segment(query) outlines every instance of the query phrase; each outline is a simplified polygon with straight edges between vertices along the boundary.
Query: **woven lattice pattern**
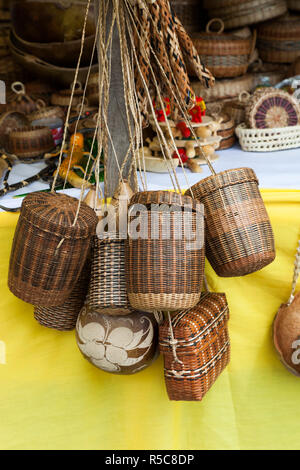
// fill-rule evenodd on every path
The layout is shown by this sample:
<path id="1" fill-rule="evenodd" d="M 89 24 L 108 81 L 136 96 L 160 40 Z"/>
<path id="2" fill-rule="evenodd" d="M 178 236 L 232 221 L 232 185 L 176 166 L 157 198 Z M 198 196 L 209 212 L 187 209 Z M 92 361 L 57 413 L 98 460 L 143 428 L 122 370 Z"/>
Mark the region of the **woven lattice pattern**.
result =
<path id="1" fill-rule="evenodd" d="M 253 170 L 246 168 L 240 168 L 223 172 L 205 179 L 196 184 L 192 189 L 194 196 L 204 204 L 206 213 L 206 255 L 212 266 L 219 276 L 229 277 L 245 275 L 257 271 L 272 262 L 275 257 L 274 239 L 271 224 L 259 191 L 257 178 Z"/>
<path id="2" fill-rule="evenodd" d="M 236 132 L 241 146 L 244 151 L 263 152 L 269 152 L 300 147 L 300 126 L 294 126 L 281 128 L 265 129 L 250 129 L 243 123 L 236 128 Z"/>
<path id="3" fill-rule="evenodd" d="M 32 193 L 24 199 L 13 242 L 10 260 L 8 283 L 10 290 L 18 297 L 26 302 L 45 307 L 61 305 L 66 301 L 71 294 L 81 273 L 90 250 L 90 243 L 95 231 L 98 220 L 94 211 L 82 202 L 76 223 L 74 224 L 79 201 L 68 196 L 49 193 Z"/>
<path id="4" fill-rule="evenodd" d="M 208 391 L 229 362 L 230 356 L 230 344 L 228 330 L 229 311 L 225 294 L 208 293 L 202 295 L 198 305 L 187 311 L 181 312 L 171 318 L 174 340 L 172 336 L 170 326 L 167 320 L 160 326 L 159 337 L 160 350 L 164 358 L 165 378 L 168 395 L 171 400 L 189 400 L 200 401 Z"/>

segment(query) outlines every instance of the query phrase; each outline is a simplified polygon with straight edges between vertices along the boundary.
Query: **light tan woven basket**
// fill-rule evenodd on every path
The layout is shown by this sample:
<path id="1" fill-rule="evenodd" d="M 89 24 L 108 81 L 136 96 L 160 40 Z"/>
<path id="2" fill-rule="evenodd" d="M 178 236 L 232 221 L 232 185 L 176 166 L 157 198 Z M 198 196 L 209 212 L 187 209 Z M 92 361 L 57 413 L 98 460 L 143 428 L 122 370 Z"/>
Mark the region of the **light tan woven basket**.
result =
<path id="1" fill-rule="evenodd" d="M 126 243 L 126 269 L 128 298 L 132 307 L 136 309 L 148 311 L 174 311 L 192 307 L 197 304 L 200 298 L 204 272 L 204 250 L 202 240 L 204 225 L 204 214 L 202 205 L 198 206 L 192 198 L 165 191 L 150 191 L 135 194 L 130 202 L 129 217 L 129 237 Z M 134 225 L 137 219 L 132 210 L 138 210 L 142 203 L 142 207 L 138 216 L 141 229 L 139 233 L 134 233 Z M 197 242 L 191 241 L 192 233 L 197 237 Z"/>
<path id="2" fill-rule="evenodd" d="M 205 89 L 199 81 L 192 81 L 192 87 L 194 91 L 197 96 L 202 96 L 206 102 L 212 102 L 221 100 L 230 99 L 237 97 L 240 93 L 244 91 L 248 91 L 248 92 L 252 89 L 253 79 L 249 74 L 244 75 L 244 76 L 231 79 L 222 79 L 216 80 L 215 86 L 210 89 Z"/>
<path id="3" fill-rule="evenodd" d="M 194 197 L 204 204 L 206 216 L 206 255 L 216 273 L 222 277 L 230 277 L 241 276 L 258 271 L 273 261 L 275 257 L 275 250 L 273 232 L 258 186 L 258 180 L 253 170 L 249 168 L 239 168 L 222 172 L 204 179 L 192 187 L 187 193 L 189 196 L 192 192 Z"/>
<path id="4" fill-rule="evenodd" d="M 280 128 L 260 129 L 255 129 L 247 128 L 245 123 L 242 123 L 236 127 L 236 134 L 239 139 L 240 146 L 244 151 L 253 152 L 271 152 L 295 148 L 300 148 L 300 126 L 293 126 Z"/>
<path id="5" fill-rule="evenodd" d="M 245 2 L 240 2 L 216 8 L 207 5 L 209 15 L 211 18 L 220 17 L 224 22 L 226 29 L 231 29 L 246 25 L 249 25 L 266 21 L 284 14 L 287 10 L 287 6 L 285 0 L 249 0 Z"/>

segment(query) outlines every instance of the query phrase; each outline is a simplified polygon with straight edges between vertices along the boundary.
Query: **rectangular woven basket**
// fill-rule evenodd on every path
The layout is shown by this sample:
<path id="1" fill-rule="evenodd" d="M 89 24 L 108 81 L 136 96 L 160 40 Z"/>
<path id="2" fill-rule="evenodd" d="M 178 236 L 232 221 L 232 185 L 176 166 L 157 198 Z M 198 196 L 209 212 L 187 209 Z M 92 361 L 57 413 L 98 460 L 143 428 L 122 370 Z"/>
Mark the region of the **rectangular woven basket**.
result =
<path id="1" fill-rule="evenodd" d="M 164 358 L 165 381 L 168 395 L 171 400 L 201 401 L 205 395 L 228 364 L 230 359 L 230 343 L 228 329 L 229 311 L 225 294 L 215 293 L 202 294 L 200 302 L 193 308 L 179 313 L 171 318 L 173 333 L 171 333 L 170 322 L 166 319 L 160 327 L 159 336 L 160 350 Z"/>

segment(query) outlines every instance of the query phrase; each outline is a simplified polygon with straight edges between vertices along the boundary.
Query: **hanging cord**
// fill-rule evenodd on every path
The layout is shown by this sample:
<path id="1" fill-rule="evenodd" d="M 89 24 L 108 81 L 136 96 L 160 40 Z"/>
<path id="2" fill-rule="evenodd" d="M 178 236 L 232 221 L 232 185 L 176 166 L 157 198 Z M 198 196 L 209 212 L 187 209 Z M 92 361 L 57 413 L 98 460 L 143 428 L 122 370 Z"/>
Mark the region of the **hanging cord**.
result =
<path id="1" fill-rule="evenodd" d="M 64 133 L 63 140 L 59 157 L 58 168 L 55 174 L 52 185 L 51 192 L 55 192 L 55 188 L 58 176 L 58 171 L 60 166 L 61 166 L 63 154 L 63 150 L 65 146 L 66 142 L 68 129 L 68 125 L 70 118 L 72 104 L 76 88 L 78 77 L 80 66 L 84 48 L 84 44 L 86 35 L 86 30 L 91 1 L 92 0 L 88 0 L 85 15 L 83 28 L 81 42 L 81 47 L 79 56 L 76 68 L 74 80 L 72 86 L 70 101 L 67 113 L 66 122 Z"/>
<path id="2" fill-rule="evenodd" d="M 292 301 L 293 302 L 295 295 L 296 288 L 298 280 L 300 273 L 300 239 L 299 241 L 298 248 L 296 254 L 294 266 L 294 273 L 293 277 L 292 288 L 289 300 L 288 301 L 288 305 L 291 305 Z"/>
<path id="3" fill-rule="evenodd" d="M 159 326 L 162 324 L 164 317 L 163 318 L 163 313 L 160 311 L 154 311 L 153 314 L 155 318 L 155 319 Z"/>
<path id="4" fill-rule="evenodd" d="M 209 287 L 206 275 L 204 273 L 204 286 L 207 293 L 211 292 L 210 291 L 210 288 Z"/>
<path id="5" fill-rule="evenodd" d="M 170 312 L 168 311 L 167 313 L 169 325 L 169 328 L 171 339 L 169 343 L 171 345 L 174 359 L 174 361 L 182 365 L 183 365 L 183 362 L 179 360 L 178 356 L 177 355 L 176 347 L 178 343 L 174 336 L 174 332 L 172 323 L 171 318 Z"/>

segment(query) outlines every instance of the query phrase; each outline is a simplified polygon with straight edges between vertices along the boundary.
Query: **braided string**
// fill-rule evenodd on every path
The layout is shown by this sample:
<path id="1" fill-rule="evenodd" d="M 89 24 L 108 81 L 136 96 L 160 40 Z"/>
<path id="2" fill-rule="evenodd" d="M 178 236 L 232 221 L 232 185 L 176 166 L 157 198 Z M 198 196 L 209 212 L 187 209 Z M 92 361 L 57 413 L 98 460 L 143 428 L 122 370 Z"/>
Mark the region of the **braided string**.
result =
<path id="1" fill-rule="evenodd" d="M 298 248 L 296 254 L 294 266 L 295 266 L 294 271 L 292 286 L 292 288 L 288 304 L 289 305 L 293 302 L 295 295 L 296 288 L 298 279 L 300 274 L 300 239 L 299 241 Z"/>

